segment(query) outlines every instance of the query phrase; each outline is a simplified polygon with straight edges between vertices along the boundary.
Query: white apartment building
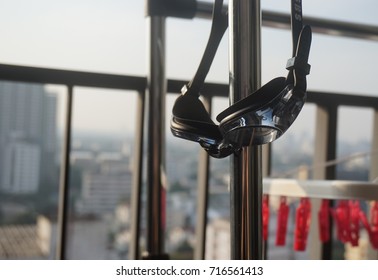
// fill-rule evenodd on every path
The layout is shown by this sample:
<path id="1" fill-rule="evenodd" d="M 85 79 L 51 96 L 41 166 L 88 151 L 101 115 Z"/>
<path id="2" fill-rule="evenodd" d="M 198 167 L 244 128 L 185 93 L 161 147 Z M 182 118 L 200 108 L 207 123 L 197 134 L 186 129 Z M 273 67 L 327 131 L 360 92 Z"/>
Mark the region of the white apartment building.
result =
<path id="1" fill-rule="evenodd" d="M 41 178 L 45 174 L 49 174 L 54 166 L 52 163 L 54 156 L 56 147 L 57 97 L 53 94 L 47 92 L 42 84 L 4 82 L 0 82 L 0 184 L 0 190 L 12 193 L 30 193 L 38 191 L 39 185 Z"/>
<path id="2" fill-rule="evenodd" d="M 78 214 L 101 214 L 113 212 L 116 206 L 126 197 L 130 197 L 131 191 L 132 178 L 131 173 L 120 175 L 86 173 L 83 177 L 82 186 L 82 197 L 80 201 L 78 201 L 76 210 Z"/>
<path id="3" fill-rule="evenodd" d="M 4 148 L 3 166 L 2 187 L 3 191 L 16 194 L 19 193 L 33 193 L 38 191 L 40 174 L 41 151 L 39 146 L 33 144 L 18 142 L 14 143 L 10 143 Z"/>
<path id="4" fill-rule="evenodd" d="M 105 153 L 98 155 L 96 161 L 99 167 L 97 171 L 89 171 L 83 173 L 82 181 L 81 198 L 76 205 L 76 210 L 77 214 L 93 214 L 100 215 L 110 213 L 118 206 L 123 199 L 130 199 L 132 186 L 132 172 L 130 171 L 129 158 L 116 153 Z"/>

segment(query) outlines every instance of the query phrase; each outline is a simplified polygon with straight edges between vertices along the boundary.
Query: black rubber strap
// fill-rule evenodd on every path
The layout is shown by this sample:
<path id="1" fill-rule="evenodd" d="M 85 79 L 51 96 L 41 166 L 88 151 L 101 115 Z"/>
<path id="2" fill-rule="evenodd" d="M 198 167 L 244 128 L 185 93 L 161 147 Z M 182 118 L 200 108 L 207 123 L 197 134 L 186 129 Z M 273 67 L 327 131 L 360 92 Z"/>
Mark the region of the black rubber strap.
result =
<path id="1" fill-rule="evenodd" d="M 310 50 L 311 42 L 312 38 L 311 29 L 308 25 L 305 25 L 302 29 L 299 38 L 295 52 L 294 56 L 287 61 L 287 65 L 286 68 L 291 71 L 295 71 L 299 72 L 303 75 L 308 75 L 310 72 L 310 66 L 308 63 L 309 54 Z"/>
<path id="2" fill-rule="evenodd" d="M 308 62 L 309 55 L 312 38 L 312 32 L 310 26 L 305 25 L 302 29 L 299 39 L 297 48 L 296 55 L 292 61 L 293 63 L 292 68 L 294 79 L 294 87 L 293 94 L 302 98 L 305 94 L 307 87 L 306 75 L 308 75 L 310 71 L 310 66 Z"/>
<path id="3" fill-rule="evenodd" d="M 291 20 L 292 42 L 292 57 L 294 58 L 296 55 L 299 37 L 303 26 L 302 19 L 302 0 L 291 0 Z M 287 83 L 290 84 L 294 84 L 294 75 L 293 68 L 287 68 L 290 72 L 288 74 L 287 79 Z M 289 66 L 289 61 L 288 64 Z"/>
<path id="4" fill-rule="evenodd" d="M 299 97 L 304 97 L 307 88 L 306 75 L 308 75 L 310 71 L 310 66 L 308 62 L 309 55 L 312 37 L 312 32 L 309 26 L 303 26 L 302 7 L 302 0 L 291 0 L 291 23 L 292 33 L 293 49 L 292 58 L 289 59 L 286 67 L 289 71 L 287 78 L 286 83 L 294 85 L 293 94 Z"/>
<path id="5" fill-rule="evenodd" d="M 214 4 L 213 13 L 213 17 L 211 30 L 208 42 L 200 63 L 196 73 L 193 78 L 185 88 L 183 93 L 198 96 L 200 95 L 200 91 L 204 84 L 205 79 L 208 73 L 212 63 L 221 40 L 228 26 L 228 15 L 223 13 L 222 14 L 223 4 L 223 0 L 216 0 Z"/>
<path id="6" fill-rule="evenodd" d="M 291 3 L 291 21 L 292 35 L 293 49 L 292 54 L 293 58 L 296 54 L 296 51 L 298 44 L 299 37 L 303 26 L 302 7 L 302 0 L 292 0 Z"/>

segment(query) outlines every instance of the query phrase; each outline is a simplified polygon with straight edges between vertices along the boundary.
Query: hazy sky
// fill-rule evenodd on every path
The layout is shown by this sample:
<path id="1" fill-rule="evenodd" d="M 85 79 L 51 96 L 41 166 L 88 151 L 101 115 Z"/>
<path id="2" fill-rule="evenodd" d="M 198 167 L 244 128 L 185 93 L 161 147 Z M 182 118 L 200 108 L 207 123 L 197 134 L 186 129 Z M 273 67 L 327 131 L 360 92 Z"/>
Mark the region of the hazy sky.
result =
<path id="1" fill-rule="evenodd" d="M 144 16 L 144 0 L 138 0 L 0 0 L 0 63 L 36 66 L 53 68 L 146 76 L 147 71 L 146 24 Z M 378 53 L 378 42 L 333 37 L 314 34 L 310 58 L 312 72 L 308 79 L 309 89 L 363 94 L 368 95 L 378 95 L 377 77 Z M 134 126 L 135 106 L 135 94 L 99 89 L 84 89 L 80 88 L 75 90 L 74 128 L 112 133 L 120 133 L 132 130 Z M 168 19 L 167 24 L 167 76 L 171 78 L 190 79 L 195 71 L 207 40 L 210 22 L 202 19 L 190 20 Z M 378 26 L 378 0 L 351 0 L 303 0 L 303 15 L 369 24 Z M 278 30 L 263 28 L 262 38 L 263 68 L 263 84 L 276 76 L 287 75 L 284 67 L 291 51 L 290 33 L 285 30 Z M 350 140 L 363 139 L 370 129 L 372 116 L 370 111 L 341 109 L 340 136 Z M 211 81 L 228 82 L 228 72 L 227 35 L 223 40 L 208 78 Z M 292 130 L 308 131 L 309 124 L 313 122 L 314 106 L 307 106 Z M 261 0 L 263 9 L 290 12 L 290 0 Z M 227 106 L 227 99 L 217 103 L 215 109 L 217 113 Z M 174 98 L 168 98 L 167 110 L 169 111 Z"/>

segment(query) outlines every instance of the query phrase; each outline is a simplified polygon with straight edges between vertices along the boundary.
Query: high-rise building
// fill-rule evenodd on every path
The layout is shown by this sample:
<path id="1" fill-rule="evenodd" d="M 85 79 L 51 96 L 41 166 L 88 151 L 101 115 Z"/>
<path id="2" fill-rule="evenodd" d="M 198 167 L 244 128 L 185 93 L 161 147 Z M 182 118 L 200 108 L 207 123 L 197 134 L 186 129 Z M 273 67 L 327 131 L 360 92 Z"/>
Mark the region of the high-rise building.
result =
<path id="1" fill-rule="evenodd" d="M 54 94 L 47 92 L 43 85 L 39 84 L 6 82 L 0 82 L 0 159 L 0 190 L 12 193 L 32 193 L 38 191 L 41 179 L 46 174 L 51 174 L 52 165 L 56 148 L 57 116 L 56 117 L 57 103 L 57 98 Z"/>
<path id="2" fill-rule="evenodd" d="M 38 191 L 40 168 L 40 160 L 41 150 L 38 145 L 27 143 L 16 142 L 7 144 L 4 150 L 4 166 L 2 174 L 2 190 L 11 193 L 33 193 Z"/>

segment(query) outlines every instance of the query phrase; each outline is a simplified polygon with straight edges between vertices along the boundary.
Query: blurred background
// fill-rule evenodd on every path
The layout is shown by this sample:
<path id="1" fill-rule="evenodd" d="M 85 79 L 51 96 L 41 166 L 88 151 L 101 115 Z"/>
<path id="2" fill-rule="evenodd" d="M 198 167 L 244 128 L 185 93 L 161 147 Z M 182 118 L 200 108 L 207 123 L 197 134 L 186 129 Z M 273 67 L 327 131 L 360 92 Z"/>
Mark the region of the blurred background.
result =
<path id="1" fill-rule="evenodd" d="M 137 102 L 138 93 L 132 91 L 74 86 L 72 124 L 73 128 L 70 157 L 69 210 L 67 257 L 71 259 L 127 259 L 130 247 L 130 205 L 135 145 Z M 57 236 L 57 217 L 59 185 L 67 88 L 63 85 L 20 83 L 2 80 L 0 84 L 0 259 L 51 259 L 55 257 Z M 148 68 L 147 26 L 143 0 L 33 0 L 0 0 L 0 63 L 14 65 L 146 77 Z M 308 78 L 308 90 L 368 96 L 377 96 L 376 69 L 378 62 L 378 43 L 374 41 L 314 34 L 310 57 L 311 74 Z M 166 250 L 173 259 L 189 259 L 193 257 L 197 187 L 198 145 L 174 138 L 166 128 L 167 216 Z M 374 109 L 341 106 L 338 110 L 337 145 L 336 159 L 361 154 L 337 165 L 336 179 L 369 180 L 369 172 Z M 169 18 L 166 25 L 167 54 L 166 61 L 167 78 L 189 80 L 195 72 L 207 41 L 211 22 L 204 19 L 185 20 Z M 297 167 L 312 168 L 314 153 L 316 105 L 306 104 L 299 118 L 285 135 L 272 145 L 272 174 L 276 177 L 297 177 Z M 229 159 L 211 160 L 210 193 L 206 250 L 208 259 L 229 258 L 229 194 L 228 189 Z M 347 0 L 319 1 L 303 1 L 303 15 L 308 16 L 378 26 L 378 2 L 373 0 L 353 1 Z M 277 76 L 286 76 L 285 62 L 291 55 L 291 35 L 289 30 L 262 27 L 262 85 Z M 297 202 L 292 201 L 287 246 L 279 247 L 274 246 L 276 206 L 272 205 L 269 248 L 268 256 L 272 259 L 308 259 L 308 252 L 299 253 L 292 250 L 294 210 Z M 228 39 L 226 33 L 206 81 L 228 84 Z M 290 13 L 290 1 L 261 0 L 262 10 Z M 228 99 L 218 97 L 213 100 L 214 116 L 228 106 Z M 176 95 L 168 95 L 166 102 L 166 127 L 169 127 L 170 113 Z M 346 246 L 336 243 L 334 258 L 347 259 Z M 358 258 L 364 258 L 363 254 L 357 253 Z M 142 236 L 141 247 L 145 246 Z"/>

